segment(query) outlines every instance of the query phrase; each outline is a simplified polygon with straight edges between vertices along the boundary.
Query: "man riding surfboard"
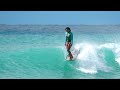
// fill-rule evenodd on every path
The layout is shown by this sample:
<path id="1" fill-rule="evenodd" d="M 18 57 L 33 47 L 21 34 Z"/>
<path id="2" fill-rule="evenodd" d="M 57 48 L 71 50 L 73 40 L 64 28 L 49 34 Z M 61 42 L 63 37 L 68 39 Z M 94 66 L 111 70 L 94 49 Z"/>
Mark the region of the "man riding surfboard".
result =
<path id="1" fill-rule="evenodd" d="M 66 28 L 65 29 L 66 33 L 66 37 L 65 44 L 68 54 L 68 55 L 70 58 L 71 61 L 73 59 L 73 55 L 71 53 L 70 48 L 72 47 L 73 43 L 73 33 L 72 33 L 70 28 L 68 27 Z"/>

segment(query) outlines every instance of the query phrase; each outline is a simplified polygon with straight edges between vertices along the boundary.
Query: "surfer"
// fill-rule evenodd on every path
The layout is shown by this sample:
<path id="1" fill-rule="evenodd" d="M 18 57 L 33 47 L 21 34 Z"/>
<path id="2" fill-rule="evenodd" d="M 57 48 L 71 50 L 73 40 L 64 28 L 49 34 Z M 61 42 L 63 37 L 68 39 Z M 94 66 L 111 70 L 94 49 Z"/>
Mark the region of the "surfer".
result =
<path id="1" fill-rule="evenodd" d="M 72 47 L 73 43 L 73 33 L 72 33 L 70 28 L 68 27 L 65 28 L 66 33 L 66 37 L 65 44 L 68 54 L 68 55 L 70 58 L 71 61 L 73 57 L 73 55 L 71 53 L 70 48 Z"/>

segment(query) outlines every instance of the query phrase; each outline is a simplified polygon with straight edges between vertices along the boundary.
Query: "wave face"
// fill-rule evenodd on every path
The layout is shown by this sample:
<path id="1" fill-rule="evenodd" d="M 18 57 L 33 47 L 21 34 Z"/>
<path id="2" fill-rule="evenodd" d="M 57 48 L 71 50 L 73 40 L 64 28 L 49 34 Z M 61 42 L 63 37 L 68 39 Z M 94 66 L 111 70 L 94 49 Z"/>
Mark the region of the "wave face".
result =
<path id="1" fill-rule="evenodd" d="M 77 79 L 97 79 L 120 78 L 120 30 L 120 26 L 118 25 L 0 25 L 0 78 L 33 78 L 47 79 L 51 78 L 60 79 L 64 78 L 64 79 L 68 78 Z M 80 52 L 77 57 L 76 60 L 72 61 L 66 61 L 65 58 L 67 54 L 67 53 L 66 49 L 64 45 L 65 41 L 65 35 L 64 28 L 68 26 L 71 27 L 74 37 L 74 43 L 70 51 L 75 50 L 79 50 L 80 48 Z"/>

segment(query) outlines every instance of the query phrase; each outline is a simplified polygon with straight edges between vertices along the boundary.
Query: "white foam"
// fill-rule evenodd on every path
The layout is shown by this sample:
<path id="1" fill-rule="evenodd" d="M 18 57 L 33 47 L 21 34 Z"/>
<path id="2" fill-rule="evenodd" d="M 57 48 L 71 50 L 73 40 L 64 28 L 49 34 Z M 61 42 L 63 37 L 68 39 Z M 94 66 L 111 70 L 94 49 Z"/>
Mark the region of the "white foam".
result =
<path id="1" fill-rule="evenodd" d="M 78 68 L 78 70 L 79 70 L 85 73 L 96 74 L 98 70 L 101 70 L 106 72 L 110 71 L 110 68 L 105 65 L 105 63 L 97 53 L 98 47 L 97 49 L 97 45 L 93 45 L 88 43 L 83 43 L 81 44 L 77 44 L 76 47 L 78 50 L 78 47 L 81 48 L 80 54 L 78 55 L 77 59 L 79 64 L 80 64 Z"/>
<path id="2" fill-rule="evenodd" d="M 120 57 L 119 57 L 115 59 L 117 60 L 116 61 L 120 64 Z"/>
<path id="3" fill-rule="evenodd" d="M 118 47 L 119 47 L 119 45 L 115 43 L 104 43 L 106 44 L 102 44 L 98 46 L 99 49 L 104 48 L 114 49 Z"/>
<path id="4" fill-rule="evenodd" d="M 115 56 L 115 61 L 117 61 L 120 65 L 120 43 L 104 43 L 106 44 L 102 44 L 97 47 L 99 49 L 103 48 L 107 48 L 112 50 Z"/>
<path id="5" fill-rule="evenodd" d="M 81 68 L 77 69 L 85 73 L 96 74 L 97 72 L 97 70 L 93 68 L 89 69 Z"/>
<path id="6" fill-rule="evenodd" d="M 115 61 L 119 62 L 117 63 L 120 64 L 120 44 L 119 43 L 115 44 L 117 43 L 109 43 L 101 45 L 102 46 L 101 49 L 103 47 L 110 48 L 113 52 L 115 56 Z"/>
<path id="7" fill-rule="evenodd" d="M 81 45 L 80 44 L 76 44 L 75 43 L 74 48 L 78 50 L 78 48 L 79 50 Z"/>

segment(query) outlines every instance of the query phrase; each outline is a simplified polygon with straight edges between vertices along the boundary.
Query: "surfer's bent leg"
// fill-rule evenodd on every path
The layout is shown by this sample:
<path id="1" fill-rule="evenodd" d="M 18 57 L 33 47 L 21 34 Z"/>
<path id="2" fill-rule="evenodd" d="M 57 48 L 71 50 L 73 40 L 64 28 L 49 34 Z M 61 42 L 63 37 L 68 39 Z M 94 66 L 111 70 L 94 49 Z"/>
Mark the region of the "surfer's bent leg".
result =
<path id="1" fill-rule="evenodd" d="M 70 51 L 70 49 L 72 46 L 73 45 L 69 44 L 69 53 L 71 60 L 73 57 L 73 56 Z"/>
<path id="2" fill-rule="evenodd" d="M 72 47 L 71 43 L 68 43 L 67 41 L 66 46 L 67 51 L 69 54 L 71 60 L 73 57 L 70 51 L 71 45 Z"/>

